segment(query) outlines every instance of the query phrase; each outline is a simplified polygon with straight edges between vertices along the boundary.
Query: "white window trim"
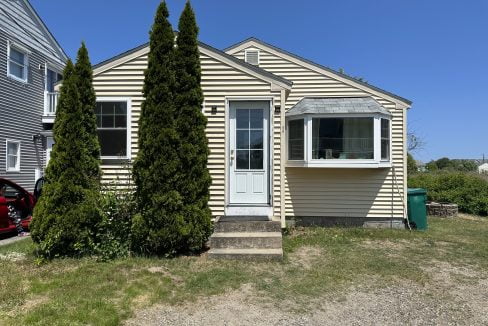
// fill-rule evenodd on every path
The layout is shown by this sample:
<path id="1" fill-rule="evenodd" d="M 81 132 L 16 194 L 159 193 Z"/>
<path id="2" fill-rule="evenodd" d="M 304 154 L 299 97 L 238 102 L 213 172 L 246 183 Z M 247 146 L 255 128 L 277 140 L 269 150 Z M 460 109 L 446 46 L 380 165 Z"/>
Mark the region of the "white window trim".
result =
<path id="1" fill-rule="evenodd" d="M 6 147 L 5 157 L 6 161 L 5 162 L 5 166 L 6 172 L 20 172 L 21 166 L 20 167 L 21 155 L 21 141 L 17 140 L 10 139 L 6 139 Z M 8 163 L 8 147 L 9 143 L 15 143 L 18 145 L 17 150 L 17 157 L 16 166 L 13 168 L 9 168 Z"/>
<path id="2" fill-rule="evenodd" d="M 287 118 L 286 127 L 287 127 L 286 144 L 288 150 L 289 121 L 300 119 L 304 119 L 304 145 L 305 151 L 304 156 L 304 160 L 290 160 L 287 154 L 287 166 L 292 167 L 342 168 L 384 168 L 391 167 L 392 157 L 392 147 L 391 116 L 383 114 L 377 113 L 375 114 L 306 114 Z M 313 118 L 360 118 L 359 117 L 374 118 L 374 159 L 333 159 L 325 160 L 312 158 L 312 122 Z M 390 155 L 389 160 L 381 160 L 381 119 L 386 119 L 390 121 Z"/>
<path id="3" fill-rule="evenodd" d="M 26 84 L 28 83 L 29 67 L 29 56 L 31 52 L 29 51 L 25 48 L 17 44 L 10 41 L 7 41 L 7 77 L 12 79 Z M 10 73 L 10 52 L 12 47 L 18 51 L 23 53 L 24 55 L 24 78 L 20 78 Z"/>
<path id="4" fill-rule="evenodd" d="M 132 126 L 131 122 L 132 100 L 130 97 L 97 97 L 96 102 L 127 102 L 127 129 L 126 152 L 126 156 L 101 156 L 100 158 L 103 160 L 116 160 L 125 159 L 130 160 L 132 156 L 131 155 L 131 132 Z"/>
<path id="5" fill-rule="evenodd" d="M 259 66 L 260 64 L 260 51 L 259 49 L 251 48 L 245 50 L 245 56 L 244 61 L 247 63 L 252 64 L 248 62 L 248 57 L 247 59 L 248 53 L 249 52 L 257 52 L 257 64 L 254 66 Z M 254 65 L 253 63 L 252 65 Z"/>

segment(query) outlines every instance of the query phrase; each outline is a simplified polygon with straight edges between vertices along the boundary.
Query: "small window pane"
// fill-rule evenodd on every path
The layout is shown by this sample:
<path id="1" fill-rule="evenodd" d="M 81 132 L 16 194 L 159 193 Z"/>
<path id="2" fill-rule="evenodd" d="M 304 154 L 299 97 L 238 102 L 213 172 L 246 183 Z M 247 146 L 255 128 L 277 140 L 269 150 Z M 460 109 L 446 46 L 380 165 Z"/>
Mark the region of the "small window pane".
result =
<path id="1" fill-rule="evenodd" d="M 250 128 L 255 129 L 262 129 L 263 127 L 263 109 L 251 109 L 250 112 Z"/>
<path id="2" fill-rule="evenodd" d="M 15 156 L 8 156 L 8 165 L 7 169 L 9 170 L 14 169 L 16 169 L 17 163 L 17 157 Z"/>
<path id="3" fill-rule="evenodd" d="M 389 120 L 385 119 L 381 119 L 381 137 L 384 138 L 389 138 Z"/>
<path id="4" fill-rule="evenodd" d="M 251 130 L 250 137 L 250 148 L 253 149 L 263 149 L 263 131 L 261 130 Z"/>
<path id="5" fill-rule="evenodd" d="M 110 102 L 102 102 L 102 114 L 105 115 L 113 115 L 114 113 L 114 107 L 115 107 L 114 103 Z"/>
<path id="6" fill-rule="evenodd" d="M 236 148 L 239 149 L 249 149 L 249 131 L 247 130 L 237 130 L 236 133 Z"/>
<path id="7" fill-rule="evenodd" d="M 389 140 L 383 140 L 382 138 L 381 143 L 381 159 L 384 160 L 388 160 L 390 155 L 389 150 L 390 145 Z"/>
<path id="8" fill-rule="evenodd" d="M 249 127 L 249 109 L 237 109 L 236 112 L 236 128 L 241 129 L 248 129 Z"/>
<path id="9" fill-rule="evenodd" d="M 239 169 L 245 169 L 245 170 L 249 169 L 249 150 L 236 150 L 236 168 Z"/>
<path id="10" fill-rule="evenodd" d="M 250 161 L 250 168 L 253 169 L 263 169 L 263 150 L 251 150 Z"/>
<path id="11" fill-rule="evenodd" d="M 293 120 L 289 121 L 288 126 L 288 144 L 289 160 L 304 160 L 304 122 L 303 118 L 298 120 Z"/>
<path id="12" fill-rule="evenodd" d="M 99 128 L 98 132 L 99 140 L 101 148 L 101 156 L 127 156 L 127 131 L 123 129 L 117 130 L 100 130 Z"/>
<path id="13" fill-rule="evenodd" d="M 25 55 L 25 54 L 15 49 L 16 48 L 11 47 L 10 50 L 10 60 L 11 60 L 23 66 L 24 65 Z"/>
<path id="14" fill-rule="evenodd" d="M 7 144 L 7 154 L 10 155 L 17 155 L 18 151 L 18 143 L 10 142 L 8 143 Z"/>
<path id="15" fill-rule="evenodd" d="M 97 126 L 99 129 L 102 125 L 102 116 L 100 115 L 96 115 L 97 122 Z"/>
<path id="16" fill-rule="evenodd" d="M 127 126 L 127 117 L 124 115 L 116 115 L 115 118 L 115 128 L 126 128 Z"/>
<path id="17" fill-rule="evenodd" d="M 103 115 L 102 122 L 102 128 L 114 128 L 114 116 L 112 115 Z"/>
<path id="18" fill-rule="evenodd" d="M 97 114 L 101 114 L 102 112 L 102 104 L 101 102 L 97 102 L 96 105 L 95 113 Z"/>
<path id="19" fill-rule="evenodd" d="M 117 102 L 113 104 L 115 105 L 114 106 L 115 114 L 119 114 L 126 115 L 127 112 L 126 107 L 127 107 L 127 103 L 125 102 Z"/>
<path id="20" fill-rule="evenodd" d="M 12 75 L 18 77 L 16 78 L 24 79 L 24 66 L 21 66 L 13 62 L 10 62 L 9 67 L 9 73 Z"/>

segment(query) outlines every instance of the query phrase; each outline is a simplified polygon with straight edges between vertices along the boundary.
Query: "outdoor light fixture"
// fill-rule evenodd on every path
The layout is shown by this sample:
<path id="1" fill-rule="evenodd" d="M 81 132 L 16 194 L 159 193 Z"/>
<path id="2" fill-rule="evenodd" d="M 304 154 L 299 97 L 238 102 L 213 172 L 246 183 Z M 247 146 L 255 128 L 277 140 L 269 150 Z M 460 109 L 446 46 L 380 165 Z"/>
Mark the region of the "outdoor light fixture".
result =
<path id="1" fill-rule="evenodd" d="M 281 106 L 275 106 L 275 113 L 280 113 L 281 109 Z"/>
<path id="2" fill-rule="evenodd" d="M 211 111 L 212 114 L 216 114 L 217 112 L 217 106 L 212 106 Z"/>

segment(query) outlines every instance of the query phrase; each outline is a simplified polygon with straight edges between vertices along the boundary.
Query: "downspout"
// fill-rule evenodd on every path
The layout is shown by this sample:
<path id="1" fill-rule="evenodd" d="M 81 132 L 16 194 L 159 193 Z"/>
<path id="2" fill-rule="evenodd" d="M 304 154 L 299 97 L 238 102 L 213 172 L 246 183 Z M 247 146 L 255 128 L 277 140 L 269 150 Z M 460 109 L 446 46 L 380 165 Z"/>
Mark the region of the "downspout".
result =
<path id="1" fill-rule="evenodd" d="M 280 213 L 281 227 L 284 228 L 286 227 L 286 219 L 285 196 L 285 172 L 286 150 L 286 142 L 285 127 L 286 123 L 285 118 L 286 105 L 285 107 L 286 99 L 286 90 L 282 88 L 280 95 L 280 128 L 281 126 L 280 135 Z"/>

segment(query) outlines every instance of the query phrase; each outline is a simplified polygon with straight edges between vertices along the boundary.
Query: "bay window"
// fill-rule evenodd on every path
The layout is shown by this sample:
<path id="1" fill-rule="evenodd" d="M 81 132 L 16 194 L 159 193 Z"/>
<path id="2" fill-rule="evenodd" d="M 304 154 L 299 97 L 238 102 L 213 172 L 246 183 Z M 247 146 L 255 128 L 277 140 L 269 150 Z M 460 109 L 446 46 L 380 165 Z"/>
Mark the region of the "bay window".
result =
<path id="1" fill-rule="evenodd" d="M 362 114 L 339 115 L 335 114 L 304 114 L 299 117 L 293 117 L 287 120 L 288 166 L 321 167 L 388 167 L 390 163 L 390 150 L 391 146 L 390 127 L 390 116 L 383 114 L 366 113 Z"/>
<path id="2" fill-rule="evenodd" d="M 130 141 L 129 120 L 129 100 L 115 99 L 106 98 L 108 99 L 98 99 L 96 106 L 97 131 L 101 150 L 101 158 L 104 159 L 129 158 L 130 151 L 129 146 Z"/>

